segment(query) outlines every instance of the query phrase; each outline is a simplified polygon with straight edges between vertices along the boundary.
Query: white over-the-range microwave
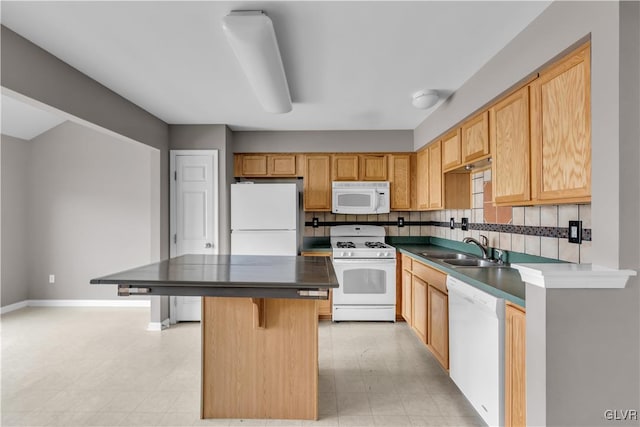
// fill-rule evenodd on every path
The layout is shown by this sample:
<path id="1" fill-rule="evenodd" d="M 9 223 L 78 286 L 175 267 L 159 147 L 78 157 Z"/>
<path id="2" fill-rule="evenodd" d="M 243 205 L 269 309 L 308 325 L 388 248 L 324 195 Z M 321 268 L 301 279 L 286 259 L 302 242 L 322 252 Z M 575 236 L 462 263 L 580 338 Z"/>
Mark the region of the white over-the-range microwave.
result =
<path id="1" fill-rule="evenodd" d="M 370 181 L 348 181 L 344 182 L 332 182 L 332 213 L 341 214 L 381 214 L 390 212 L 390 186 L 388 181 L 378 182 Z"/>

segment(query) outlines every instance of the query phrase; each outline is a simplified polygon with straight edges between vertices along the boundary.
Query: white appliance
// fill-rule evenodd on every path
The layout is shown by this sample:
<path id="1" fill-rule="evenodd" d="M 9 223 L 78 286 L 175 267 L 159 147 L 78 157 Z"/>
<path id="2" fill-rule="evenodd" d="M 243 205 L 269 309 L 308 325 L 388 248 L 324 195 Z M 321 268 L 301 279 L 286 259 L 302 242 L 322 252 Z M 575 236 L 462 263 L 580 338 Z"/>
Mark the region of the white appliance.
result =
<path id="1" fill-rule="evenodd" d="M 447 281 L 449 308 L 449 354 L 450 376 L 483 419 L 490 426 L 504 426 L 504 301 L 448 275 Z"/>
<path id="2" fill-rule="evenodd" d="M 338 214 L 378 214 L 390 212 L 390 185 L 388 181 L 380 182 L 351 182 L 332 182 L 332 212 Z"/>
<path id="3" fill-rule="evenodd" d="M 298 192 L 296 183 L 259 184 L 247 183 L 231 184 L 231 254 L 240 255 L 287 255 L 296 256 L 298 252 Z"/>
<path id="4" fill-rule="evenodd" d="M 383 227 L 362 225 L 333 226 L 330 230 L 330 238 L 332 249 L 332 261 L 340 287 L 333 290 L 333 298 L 332 321 L 395 321 L 396 287 L 396 252 L 394 248 L 384 243 L 385 232 Z"/>

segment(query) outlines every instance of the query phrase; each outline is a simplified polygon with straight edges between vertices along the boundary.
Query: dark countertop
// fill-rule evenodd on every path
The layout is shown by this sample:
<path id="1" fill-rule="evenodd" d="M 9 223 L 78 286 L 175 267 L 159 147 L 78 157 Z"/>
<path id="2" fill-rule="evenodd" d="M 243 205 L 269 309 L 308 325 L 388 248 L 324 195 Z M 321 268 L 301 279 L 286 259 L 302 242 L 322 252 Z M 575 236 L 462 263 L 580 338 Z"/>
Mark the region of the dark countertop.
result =
<path id="1" fill-rule="evenodd" d="M 185 255 L 179 257 L 90 280 L 94 285 L 119 284 L 119 295 L 140 294 L 190 296 L 231 296 L 265 298 L 300 298 L 323 299 L 323 295 L 300 295 L 300 291 L 311 291 L 338 287 L 338 282 L 330 259 L 322 257 L 220 255 Z"/>
<path id="2" fill-rule="evenodd" d="M 436 258 L 419 255 L 423 252 L 428 252 L 432 254 L 460 253 L 462 251 L 450 249 L 440 246 L 428 244 L 395 244 L 396 249 L 422 262 L 446 273 L 496 297 L 503 298 L 525 308 L 525 285 L 516 269 L 510 268 L 502 268 L 488 267 L 484 268 L 476 267 L 453 267 Z M 476 256 L 478 254 L 469 254 Z"/>

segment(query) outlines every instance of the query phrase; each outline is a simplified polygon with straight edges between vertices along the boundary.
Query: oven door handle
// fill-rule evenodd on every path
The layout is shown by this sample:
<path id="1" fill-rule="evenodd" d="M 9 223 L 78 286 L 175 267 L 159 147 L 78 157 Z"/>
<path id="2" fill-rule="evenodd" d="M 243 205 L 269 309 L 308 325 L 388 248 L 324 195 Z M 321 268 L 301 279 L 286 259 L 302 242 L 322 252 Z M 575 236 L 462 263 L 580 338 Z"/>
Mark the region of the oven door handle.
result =
<path id="1" fill-rule="evenodd" d="M 396 264 L 396 258 L 371 258 L 361 259 L 363 258 L 355 259 L 335 259 L 334 257 L 333 262 L 335 264 L 379 264 Z"/>

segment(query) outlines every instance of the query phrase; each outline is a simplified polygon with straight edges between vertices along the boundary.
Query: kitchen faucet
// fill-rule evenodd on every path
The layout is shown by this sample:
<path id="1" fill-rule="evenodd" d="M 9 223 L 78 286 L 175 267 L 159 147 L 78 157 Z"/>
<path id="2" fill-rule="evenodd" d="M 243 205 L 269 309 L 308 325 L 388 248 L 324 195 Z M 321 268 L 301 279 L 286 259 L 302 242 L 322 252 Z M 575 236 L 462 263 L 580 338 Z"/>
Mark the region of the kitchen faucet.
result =
<path id="1" fill-rule="evenodd" d="M 472 243 L 476 245 L 482 250 L 484 260 L 489 258 L 488 253 L 488 239 L 485 235 L 480 235 L 480 237 L 483 243 L 481 243 L 477 240 L 471 237 L 465 237 L 462 241 L 465 243 Z"/>

